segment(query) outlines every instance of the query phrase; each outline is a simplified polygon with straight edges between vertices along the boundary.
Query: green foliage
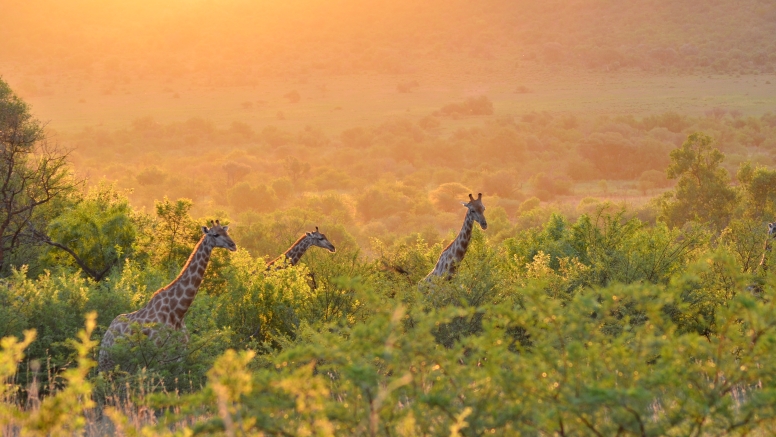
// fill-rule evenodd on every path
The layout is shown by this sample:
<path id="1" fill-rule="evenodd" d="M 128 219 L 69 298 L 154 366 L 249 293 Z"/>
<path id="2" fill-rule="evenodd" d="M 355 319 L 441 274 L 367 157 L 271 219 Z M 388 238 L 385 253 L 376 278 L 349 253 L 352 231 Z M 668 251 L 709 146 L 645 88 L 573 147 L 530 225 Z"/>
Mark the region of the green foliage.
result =
<path id="1" fill-rule="evenodd" d="M 717 241 L 707 229 L 648 224 L 603 204 L 595 212 L 572 221 L 556 213 L 540 228 L 526 230 L 500 243 L 488 239 L 489 232 L 475 228 L 469 250 L 453 279 L 419 291 L 415 283 L 431 268 L 441 247 L 416 238 L 392 247 L 376 242 L 379 261 L 364 259 L 354 250 L 309 253 L 299 265 L 265 273 L 263 260 L 240 249 L 216 273 L 222 278 L 202 288 L 187 316 L 188 334 L 170 331 L 149 340 L 140 327 L 113 348 L 121 363 L 119 371 L 93 379 L 84 360 L 76 374 L 62 373 L 68 383 L 42 395 L 47 416 L 10 398 L 2 404 L 6 422 L 32 429 L 80 429 L 89 424 L 90 408 L 101 409 L 120 432 L 166 433 L 170 428 L 210 434 L 372 435 L 561 433 L 647 435 L 761 432 L 776 424 L 773 402 L 776 367 L 770 365 L 771 345 L 776 339 L 773 275 L 764 275 L 757 298 L 748 292 L 757 223 L 749 219 L 734 220 Z M 131 260 L 97 284 L 68 271 L 28 280 L 23 271 L 8 279 L 0 297 L 14 307 L 0 313 L 0 323 L 13 327 L 12 336 L 35 325 L 41 338 L 25 346 L 31 359 L 39 362 L 50 354 L 55 367 L 85 353 L 73 355 L 66 339 L 75 336 L 82 315 L 97 306 L 101 311 L 99 325 L 105 326 L 116 314 L 137 308 L 168 277 L 160 266 L 138 266 Z M 22 349 L 4 340 L 1 364 L 6 379 L 15 369 Z M 151 391 L 122 406 L 109 399 L 125 396 L 117 387 L 138 387 L 155 378 Z M 140 420 L 140 409 L 155 410 L 158 421 Z M 74 400 L 95 397 L 96 405 L 84 401 L 73 408 Z M 180 335 L 189 335 L 188 345 L 181 349 Z"/>
<path id="2" fill-rule="evenodd" d="M 672 161 L 667 170 L 667 176 L 671 179 L 677 179 L 676 188 L 672 191 L 667 193 L 661 201 L 662 217 L 671 225 L 680 226 L 689 221 L 695 221 L 712 224 L 718 231 L 726 226 L 732 215 L 736 200 L 736 193 L 729 185 L 729 177 L 727 171 L 720 166 L 725 157 L 720 151 L 712 147 L 712 137 L 699 133 L 694 133 L 688 137 L 681 147 L 672 151 L 670 155 Z"/>
<path id="3" fill-rule="evenodd" d="M 524 264 L 528 270 L 538 268 L 534 264 L 538 262 L 555 272 L 561 273 L 566 279 L 562 282 L 570 287 L 565 292 L 575 291 L 579 286 L 592 285 L 605 286 L 613 282 L 628 283 L 644 281 L 652 283 L 665 283 L 689 261 L 698 249 L 703 248 L 706 235 L 701 229 L 688 229 L 683 231 L 669 228 L 661 222 L 650 228 L 636 218 L 625 219 L 625 211 L 610 212 L 608 204 L 599 207 L 593 217 L 583 214 L 573 225 L 557 214 L 551 216 L 542 229 L 523 231 L 519 237 L 507 239 L 505 243 L 510 256 L 514 257 L 519 266 Z"/>
<path id="4" fill-rule="evenodd" d="M 570 208 L 543 205 L 538 196 L 521 203 L 513 223 L 501 201 L 490 209 L 491 226 L 485 232 L 475 226 L 468 251 L 452 279 L 417 284 L 430 271 L 443 246 L 434 222 L 434 207 L 450 211 L 438 216 L 458 225 L 467 188 L 484 184 L 505 197 L 516 193 L 520 169 L 490 167 L 499 157 L 473 165 L 465 152 L 485 146 L 500 153 L 511 148 L 537 162 L 558 158 L 580 143 L 582 148 L 605 146 L 619 151 L 673 144 L 694 120 L 673 114 L 643 119 L 604 117 L 593 123 L 531 112 L 518 121 L 506 119 L 457 131 L 445 142 L 406 120 L 342 132 L 343 147 L 330 149 L 359 162 L 348 168 L 323 171 L 296 160 L 300 171 L 275 180 L 279 188 L 294 188 L 279 200 L 284 209 L 258 215 L 259 207 L 247 206 L 231 228 L 240 251 L 214 254 L 204 282 L 185 319 L 187 332 L 163 327 L 149 339 L 140 325 L 111 348 L 119 368 L 96 376 L 91 370 L 94 345 L 114 317 L 143 307 L 153 292 L 173 278 L 202 234 L 189 199 L 158 201 L 153 216 L 134 211 L 124 198 L 106 185 L 44 211 L 53 242 L 67 242 L 84 265 L 103 266 L 127 258 L 98 282 L 75 271 L 72 259 L 49 254 L 39 260 L 42 275 L 23 267 L 11 270 L 0 282 L 0 428 L 4 435 L 134 434 L 291 435 L 691 435 L 766 434 L 776 427 L 776 367 L 771 356 L 776 337 L 776 276 L 757 264 L 765 256 L 763 219 L 772 212 L 771 171 L 744 164 L 738 172 L 739 189 L 731 186 L 720 151 L 712 148 L 710 137 L 695 133 L 671 154 L 667 175 L 677 180 L 676 188 L 658 200 L 663 219 L 588 197 Z M 312 249 L 298 265 L 267 271 L 264 257 L 278 255 L 311 226 L 320 226 L 338 247 L 336 254 Z M 290 157 L 296 136 L 272 127 L 257 135 L 238 124 L 227 131 L 242 143 L 260 139 L 262 148 L 227 159 L 263 156 L 267 145 Z M 165 138 L 167 127 L 210 138 L 221 130 L 201 119 L 166 127 L 144 118 L 132 126 L 146 138 Z M 769 130 L 771 118 L 730 120 L 722 127 L 749 132 Z M 233 209 L 248 198 L 257 178 L 236 183 L 226 197 Z M 560 43 L 544 45 L 545 59 L 561 63 L 570 53 Z M 439 158 L 425 173 L 412 167 L 427 155 Z M 315 148 L 328 148 L 319 131 L 305 130 Z M 252 177 L 246 166 L 232 166 L 231 178 Z M 589 128 L 607 134 L 582 141 L 580 131 Z M 662 62 L 673 62 L 669 50 L 650 55 Z M 203 219 L 227 217 L 210 206 Z M 336 191 L 297 193 L 312 186 Z M 421 230 L 397 238 L 404 226 Z M 394 174 L 373 181 L 376 168 L 387 174 Z"/>
<path id="5" fill-rule="evenodd" d="M 466 335 L 447 347 L 441 347 L 433 334 L 441 325 L 476 315 L 475 310 L 450 307 L 427 311 L 401 305 L 385 306 L 362 287 L 359 296 L 376 309 L 365 323 L 304 332 L 303 339 L 253 370 L 248 383 L 250 354 L 227 353 L 213 370 L 208 389 L 182 403 L 190 408 L 184 414 L 203 413 L 195 406 L 211 404 L 212 419 L 197 425 L 197 429 L 293 434 L 350 435 L 388 435 L 401 431 L 411 434 L 446 434 L 452 429 L 464 435 L 487 433 L 553 433 L 661 435 L 704 432 L 743 433 L 772 425 L 776 414 L 768 400 L 774 396 L 769 384 L 776 370 L 769 364 L 769 344 L 775 337 L 772 308 L 744 295 L 732 297 L 712 317 L 717 331 L 710 341 L 699 341 L 695 333 L 681 333 L 663 308 L 677 299 L 671 291 L 652 285 L 613 286 L 579 294 L 569 301 L 558 301 L 533 285 L 523 288 L 520 306 L 509 302 L 479 306 L 484 318 L 476 335 Z M 510 326 L 519 326 L 530 341 L 522 343 L 512 336 Z"/>
<path id="6" fill-rule="evenodd" d="M 101 279 L 105 272 L 113 266 L 119 263 L 122 258 L 131 255 L 137 232 L 132 219 L 132 213 L 127 198 L 108 185 L 101 185 L 90 190 L 84 198 L 50 222 L 47 231 L 49 238 L 73 252 L 79 261 L 92 272 L 101 273 L 97 279 Z M 47 253 L 48 263 L 75 266 L 76 260 L 59 248 L 52 248 Z"/>
<path id="7" fill-rule="evenodd" d="M 228 327 L 234 334 L 237 341 L 236 347 L 251 341 L 258 345 L 287 337 L 294 337 L 301 320 L 310 320 L 309 310 L 314 300 L 314 294 L 307 282 L 308 275 L 306 267 L 289 267 L 274 271 L 264 272 L 264 263 L 257 263 L 243 253 L 225 273 L 230 280 L 229 289 L 214 302 L 216 306 L 212 315 L 218 326 Z"/>
<path id="8" fill-rule="evenodd" d="M 764 255 L 764 236 L 766 227 L 760 222 L 752 219 L 744 218 L 732 219 L 727 228 L 720 235 L 721 245 L 729 254 L 735 258 L 743 273 L 754 273 L 758 268 L 759 263 Z"/>
<path id="9" fill-rule="evenodd" d="M 186 374 L 181 363 L 186 356 L 189 348 L 186 343 L 188 334 L 182 331 L 178 331 L 164 325 L 157 325 L 153 324 L 143 325 L 132 323 L 129 334 L 117 338 L 114 345 L 108 348 L 111 358 L 122 371 L 130 375 L 137 373 L 143 369 L 154 369 L 158 375 L 168 376 Z M 146 334 L 154 328 L 154 334 L 151 338 Z M 196 345 L 191 345 L 191 350 L 196 350 Z"/>
<path id="10" fill-rule="evenodd" d="M 755 169 L 749 162 L 743 162 L 740 167 L 737 174 L 737 178 L 741 185 L 745 200 L 743 207 L 747 215 L 754 218 L 761 218 L 766 219 L 776 214 L 776 171 L 758 165 Z"/>
<path id="11" fill-rule="evenodd" d="M 46 142 L 43 125 L 32 116 L 26 103 L 15 94 L 0 77 L 0 172 L 3 176 L 0 185 L 0 270 L 6 274 L 21 261 L 29 262 L 29 258 L 23 255 L 14 259 L 29 246 L 30 240 L 39 239 L 58 203 L 68 197 L 74 190 L 77 184 L 72 178 L 66 155 Z"/>
<path id="12" fill-rule="evenodd" d="M 228 329 L 234 339 L 233 347 L 241 347 L 246 344 L 251 344 L 261 349 L 279 347 L 286 339 L 296 337 L 300 325 L 339 321 L 349 323 L 354 321 L 360 306 L 348 286 L 335 278 L 365 273 L 365 266 L 357 260 L 357 255 L 340 249 L 336 255 L 326 254 L 316 258 L 314 250 L 305 256 L 310 268 L 304 265 L 290 266 L 281 269 L 266 271 L 262 259 L 256 260 L 242 250 L 238 252 L 228 267 L 221 272 L 227 283 L 227 290 L 211 301 L 210 316 L 217 326 Z M 347 263 L 336 262 L 336 257 L 351 261 Z"/>
<path id="13" fill-rule="evenodd" d="M 87 378 L 91 369 L 97 364 L 89 357 L 97 343 L 90 338 L 95 327 L 95 313 L 87 315 L 85 329 L 78 332 L 77 340 L 69 340 L 69 346 L 76 350 L 75 366 L 62 372 L 62 388 L 42 399 L 38 398 L 38 384 L 34 380 L 29 391 L 31 409 L 22 409 L 19 404 L 3 403 L 0 409 L 0 424 L 8 435 L 53 436 L 67 436 L 81 433 L 87 424 L 87 414 L 95 405 L 92 396 L 93 385 Z M 9 381 L 23 357 L 23 351 L 35 337 L 35 330 L 26 331 L 23 342 L 18 342 L 12 337 L 3 338 L 0 351 L 0 373 L 0 379 Z M 3 401 L 8 399 L 3 395 Z M 0 391 L 0 395 L 7 394 Z"/>
<path id="14" fill-rule="evenodd" d="M 57 367 L 69 361 L 70 350 L 66 343 L 68 339 L 74 337 L 83 319 L 89 299 L 90 283 L 79 275 L 65 271 L 55 274 L 46 274 L 36 279 L 26 278 L 26 271 L 22 268 L 4 281 L 2 294 L 6 296 L 6 301 L 9 305 L 3 312 L 5 325 L 2 329 L 4 335 L 22 335 L 22 330 L 34 328 L 42 342 L 34 343 L 28 352 L 29 356 L 35 359 L 44 359 L 48 355 Z"/>
<path id="15" fill-rule="evenodd" d="M 178 199 L 173 203 L 165 197 L 162 201 L 157 201 L 155 205 L 156 213 L 159 220 L 158 228 L 141 230 L 150 234 L 152 239 L 159 242 L 159 247 L 163 251 L 158 255 L 159 259 L 166 263 L 182 264 L 189 256 L 191 243 L 199 240 L 201 236 L 201 227 L 194 222 L 189 213 L 193 205 L 192 201 L 188 199 Z"/>

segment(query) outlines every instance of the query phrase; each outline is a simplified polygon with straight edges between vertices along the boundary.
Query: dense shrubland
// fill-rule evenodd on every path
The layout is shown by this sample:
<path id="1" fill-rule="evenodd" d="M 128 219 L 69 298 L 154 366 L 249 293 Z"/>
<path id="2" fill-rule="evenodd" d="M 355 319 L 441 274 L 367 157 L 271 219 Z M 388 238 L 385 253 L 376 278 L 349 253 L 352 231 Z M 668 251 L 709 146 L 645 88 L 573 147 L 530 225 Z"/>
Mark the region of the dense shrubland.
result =
<path id="1" fill-rule="evenodd" d="M 765 225 L 776 213 L 776 172 L 768 168 L 774 116 L 744 118 L 715 113 L 697 119 L 670 113 L 638 120 L 630 117 L 590 119 L 535 112 L 519 120 L 495 120 L 447 135 L 406 119 L 348 131 L 333 139 L 312 128 L 295 134 L 270 127 L 259 133 L 238 124 L 225 131 L 200 120 L 164 126 L 144 119 L 121 131 L 87 130 L 76 136 L 75 166 L 122 176 L 81 190 L 69 172 L 62 173 L 63 189 L 51 203 L 34 210 L 30 232 L 4 260 L 0 282 L 0 430 L 9 435 L 133 434 L 142 427 L 147 434 L 397 435 L 568 434 L 768 434 L 774 429 L 776 372 L 771 354 L 776 337 L 773 274 L 759 264 L 772 265 L 772 252 L 764 251 Z M 133 335 L 115 350 L 120 369 L 97 375 L 93 368 L 97 342 L 115 315 L 141 308 L 156 289 L 173 279 L 199 237 L 201 224 L 216 217 L 227 223 L 240 250 L 233 254 L 216 251 L 186 321 L 191 338 L 187 347 L 171 351 Z M 486 188 L 488 231 L 475 228 L 471 246 L 455 278 L 419 290 L 416 283 L 429 272 L 448 237 L 439 231 L 459 224 L 464 210 L 454 202 L 480 187 Z M 581 162 L 608 179 L 642 175 L 653 200 L 631 207 L 587 196 L 574 205 L 548 203 L 545 198 L 580 188 L 579 180 L 550 177 L 559 163 Z M 336 254 L 310 249 L 300 265 L 265 273 L 265 263 L 316 224 L 338 248 Z M 28 114 L 25 106 L 5 95 L 1 113 Z M 622 165 L 614 168 L 587 148 L 616 156 Z M 121 159 L 96 165 L 107 153 L 120 153 Z M 665 172 L 672 185 L 663 185 L 653 172 Z M 650 143 L 654 153 L 638 155 Z M 190 169 L 182 177 L 172 166 Z"/>
<path id="2" fill-rule="evenodd" d="M 165 124 L 140 118 L 124 129 L 89 128 L 78 133 L 59 136 L 63 144 L 74 148 L 72 158 L 76 171 L 94 184 L 102 178 L 115 181 L 119 189 L 133 189 L 127 193 L 133 205 L 152 210 L 154 201 L 163 197 L 193 199 L 195 216 L 219 210 L 246 226 L 263 219 L 255 213 L 270 214 L 273 221 L 283 216 L 306 216 L 308 221 L 325 220 L 321 224 L 342 226 L 365 248 L 373 236 L 389 242 L 409 233 L 424 232 L 434 243 L 458 221 L 457 199 L 470 192 L 482 190 L 491 209 L 503 209 L 509 221 L 520 221 L 528 199 L 539 198 L 542 206 L 553 205 L 572 210 L 585 197 L 629 199 L 637 206 L 675 184 L 666 175 L 671 153 L 692 133 L 700 130 L 715 140 L 713 146 L 726 155 L 719 171 L 727 171 L 740 185 L 739 168 L 743 164 L 753 179 L 747 183 L 767 187 L 767 177 L 756 174 L 756 167 L 774 164 L 776 116 L 769 113 L 756 118 L 714 109 L 704 116 L 692 117 L 672 112 L 637 119 L 631 116 L 589 117 L 533 111 L 520 117 L 468 116 L 468 127 L 453 128 L 445 116 L 390 120 L 376 126 L 354 127 L 333 136 L 311 127 L 295 132 L 269 126 L 258 131 L 239 123 L 223 128 L 201 119 Z M 429 118 L 437 121 L 440 126 L 427 128 Z"/>
<path id="3" fill-rule="evenodd" d="M 158 432 L 188 427 L 199 432 L 262 432 L 270 434 L 447 435 L 455 428 L 463 435 L 522 432 L 651 435 L 766 431 L 774 425 L 772 347 L 776 334 L 772 275 L 762 273 L 760 292 L 746 288 L 755 281 L 750 260 L 762 256 L 763 229 L 760 220 L 740 217 L 736 223 L 755 222 L 758 226 L 729 225 L 718 238 L 711 227 L 691 223 L 681 228 L 647 224 L 609 205 L 573 221 L 554 214 L 543 226 L 519 232 L 497 244 L 479 229 L 457 276 L 424 295 L 415 284 L 431 268 L 441 246 L 430 246 L 420 237 L 390 247 L 380 246 L 378 259 L 363 258 L 353 249 L 330 254 L 310 251 L 302 265 L 265 275 L 262 262 L 243 249 L 213 266 L 186 320 L 193 337 L 182 361 L 160 364 L 162 352 L 138 339 L 117 355 L 124 358 L 121 372 L 97 376 L 87 367 L 95 345 L 82 347 L 80 367 L 71 341 L 90 312 L 99 313 L 90 338 L 97 339 L 115 314 L 140 307 L 175 272 L 129 259 L 99 283 L 83 277 L 76 268 L 49 265 L 57 271 L 30 278 L 24 269 L 2 282 L 4 334 L 21 337 L 24 329 L 36 328 L 38 338 L 28 346 L 5 399 L 3 425 L 50 432 L 62 423 L 94 433 L 145 426 Z M 8 342 L 4 343 L 5 376 L 13 376 L 21 356 Z M 60 410 L 51 396 L 67 400 L 75 407 Z M 308 272 L 315 272 L 316 288 L 311 288 Z M 45 399 L 43 405 L 28 401 L 32 395 Z M 39 424 L 37 417 L 53 417 Z"/>

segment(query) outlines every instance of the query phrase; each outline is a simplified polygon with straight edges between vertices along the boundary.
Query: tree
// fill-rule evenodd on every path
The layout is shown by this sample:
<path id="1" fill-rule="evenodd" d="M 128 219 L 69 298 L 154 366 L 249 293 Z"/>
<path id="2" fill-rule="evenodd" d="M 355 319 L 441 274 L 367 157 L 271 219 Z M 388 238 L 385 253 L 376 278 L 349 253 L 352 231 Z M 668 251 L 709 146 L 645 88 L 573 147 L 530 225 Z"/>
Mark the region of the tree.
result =
<path id="1" fill-rule="evenodd" d="M 270 212 L 277 204 L 278 199 L 272 189 L 263 184 L 254 186 L 244 181 L 235 185 L 227 191 L 227 199 L 229 203 L 236 211 L 241 212 L 249 210 L 254 210 L 258 212 Z"/>
<path id="2" fill-rule="evenodd" d="M 294 184 L 296 184 L 300 178 L 306 175 L 310 172 L 311 166 L 308 162 L 301 162 L 298 158 L 294 157 L 287 157 L 284 164 L 284 168 L 289 177 Z"/>
<path id="3" fill-rule="evenodd" d="M 71 176 L 67 161 L 67 154 L 61 152 L 46 141 L 43 125 L 30 114 L 28 105 L 14 94 L 8 85 L 0 78 L 0 269 L 7 271 L 10 255 L 25 242 L 32 242 L 34 237 L 34 229 L 44 229 L 48 220 L 44 207 L 63 197 L 74 189 L 77 183 Z"/>
<path id="4" fill-rule="evenodd" d="M 582 157 L 594 164 L 601 173 L 609 178 L 618 179 L 634 178 L 634 157 L 639 154 L 637 146 L 631 141 L 618 132 L 605 132 L 603 133 L 594 133 L 579 144 L 579 152 Z"/>
<path id="5" fill-rule="evenodd" d="M 137 174 L 136 179 L 139 184 L 144 186 L 149 185 L 159 185 L 165 182 L 168 177 L 168 174 L 156 166 L 148 167 Z"/>
<path id="6" fill-rule="evenodd" d="M 136 237 L 136 230 L 131 218 L 132 212 L 127 198 L 114 190 L 112 186 L 103 184 L 90 191 L 84 199 L 58 216 L 49 223 L 47 234 L 40 236 L 46 244 L 60 249 L 67 253 L 86 274 L 96 281 L 100 281 L 123 256 L 129 254 Z"/>
<path id="7" fill-rule="evenodd" d="M 162 261 L 169 265 L 173 261 L 184 260 L 191 250 L 192 243 L 198 241 L 200 233 L 199 228 L 189 214 L 194 203 L 189 199 L 179 199 L 172 203 L 166 196 L 163 200 L 155 203 L 156 212 L 159 220 L 157 224 L 156 237 L 158 241 L 166 246 L 166 253 Z"/>
<path id="8" fill-rule="evenodd" d="M 240 181 L 252 171 L 251 167 L 249 165 L 232 161 L 230 161 L 222 165 L 222 169 L 226 172 L 227 176 L 227 187 L 232 187 L 236 183 Z"/>
<path id="9" fill-rule="evenodd" d="M 671 162 L 666 172 L 668 179 L 678 179 L 675 189 L 666 193 L 659 201 L 661 205 L 661 218 L 671 225 L 681 226 L 688 221 L 708 222 L 718 230 L 724 228 L 730 219 L 737 202 L 736 192 L 729 184 L 729 176 L 725 169 L 720 166 L 725 155 L 712 146 L 713 138 L 701 133 L 692 133 L 680 148 L 673 150 L 670 154 Z"/>
<path id="10" fill-rule="evenodd" d="M 744 199 L 744 207 L 747 215 L 753 218 L 760 218 L 772 215 L 776 209 L 776 171 L 767 169 L 766 167 L 760 166 L 753 168 L 750 162 L 744 162 L 740 166 L 736 176 L 737 180 L 740 182 Z"/>
<path id="11" fill-rule="evenodd" d="M 472 189 L 456 182 L 442 184 L 438 187 L 429 193 L 429 197 L 433 205 L 440 210 L 455 213 L 461 210 L 460 202 L 462 199 L 466 199 L 467 194 L 473 192 Z"/>

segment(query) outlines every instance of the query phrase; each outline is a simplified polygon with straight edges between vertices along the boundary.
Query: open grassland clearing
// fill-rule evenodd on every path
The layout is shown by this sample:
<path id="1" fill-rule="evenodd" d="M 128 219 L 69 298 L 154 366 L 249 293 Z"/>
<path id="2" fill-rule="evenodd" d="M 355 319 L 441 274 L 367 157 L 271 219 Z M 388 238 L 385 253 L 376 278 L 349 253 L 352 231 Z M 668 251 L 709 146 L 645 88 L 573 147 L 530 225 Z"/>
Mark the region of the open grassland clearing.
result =
<path id="1" fill-rule="evenodd" d="M 4 79 L 17 88 L 43 120 L 50 120 L 49 126 L 57 131 L 72 132 L 89 126 L 122 127 L 129 121 L 147 116 L 164 123 L 199 117 L 223 126 L 238 120 L 258 130 L 272 124 L 295 130 L 308 125 L 319 127 L 330 135 L 351 127 L 375 124 L 389 118 L 426 116 L 446 105 L 470 97 L 483 95 L 492 100 L 496 116 L 519 116 L 532 111 L 567 112 L 576 114 L 629 115 L 641 116 L 670 111 L 697 116 L 714 107 L 736 110 L 746 115 L 760 115 L 776 107 L 776 75 L 658 75 L 643 73 L 609 73 L 582 71 L 572 73 L 544 68 L 534 71 L 496 71 L 485 74 L 441 74 L 429 73 L 312 76 L 308 75 L 287 79 L 269 77 L 257 79 L 257 84 L 247 86 L 213 87 L 186 80 L 165 81 L 135 80 L 108 94 L 100 83 L 80 78 L 62 79 L 45 87 L 34 84 L 49 82 L 49 78 L 3 73 Z M 452 130 L 470 123 L 465 119 L 442 123 L 442 128 Z M 405 93 L 397 91 L 398 84 L 418 83 Z M 298 101 L 286 96 L 294 92 L 298 93 Z"/>

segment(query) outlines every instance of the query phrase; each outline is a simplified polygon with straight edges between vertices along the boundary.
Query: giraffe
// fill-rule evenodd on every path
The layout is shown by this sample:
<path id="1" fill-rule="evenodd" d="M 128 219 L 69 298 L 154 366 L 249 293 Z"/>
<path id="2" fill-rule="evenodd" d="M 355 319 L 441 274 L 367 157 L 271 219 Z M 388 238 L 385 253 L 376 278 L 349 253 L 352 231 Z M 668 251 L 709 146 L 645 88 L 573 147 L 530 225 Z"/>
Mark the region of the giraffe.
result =
<path id="1" fill-rule="evenodd" d="M 314 232 L 307 232 L 303 235 L 288 249 L 280 256 L 268 263 L 266 270 L 279 269 L 284 261 L 293 266 L 297 264 L 309 247 L 314 246 L 325 248 L 330 252 L 334 253 L 336 250 L 332 243 L 327 239 L 325 235 L 319 232 L 317 225 Z"/>
<path id="2" fill-rule="evenodd" d="M 757 268 L 753 270 L 753 283 L 746 287 L 747 290 L 755 295 L 760 295 L 762 294 L 768 270 L 768 258 L 772 248 L 772 242 L 775 237 L 776 239 L 776 222 L 768 224 L 768 230 L 763 249 L 763 254 L 760 262 Z"/>
<path id="3" fill-rule="evenodd" d="M 137 323 L 144 325 L 143 332 L 147 337 L 154 339 L 158 332 L 158 328 L 144 326 L 148 324 L 161 324 L 184 333 L 183 340 L 184 344 L 188 341 L 188 337 L 183 319 L 195 297 L 201 283 L 213 249 L 217 247 L 225 248 L 233 252 L 237 250 L 236 245 L 227 232 L 229 226 L 223 226 L 216 220 L 210 222 L 210 230 L 206 226 L 202 226 L 203 235 L 177 277 L 172 282 L 155 292 L 148 303 L 142 308 L 134 312 L 117 316 L 111 323 L 105 333 L 101 343 L 99 355 L 99 370 L 104 371 L 112 369 L 114 364 L 109 354 L 109 348 L 114 345 L 116 338 L 130 334 L 130 324 Z"/>
<path id="4" fill-rule="evenodd" d="M 466 203 L 462 202 L 462 205 L 467 208 L 467 212 L 465 216 L 462 228 L 457 237 L 443 250 L 435 267 L 423 280 L 430 283 L 435 277 L 442 277 L 449 280 L 455 272 L 458 266 L 464 257 L 470 243 L 474 221 L 478 222 L 483 230 L 487 229 L 487 222 L 484 215 L 485 208 L 481 200 L 483 194 L 478 192 L 478 198 L 474 199 L 471 193 L 469 196 L 470 201 Z"/>
<path id="5" fill-rule="evenodd" d="M 267 272 L 280 270 L 288 265 L 295 266 L 310 246 L 315 246 L 324 248 L 334 254 L 337 250 L 324 234 L 320 233 L 317 225 L 314 232 L 307 232 L 304 234 L 282 254 L 268 263 L 265 271 Z M 293 312 L 289 312 L 284 318 L 290 325 L 298 326 L 299 320 Z M 314 272 L 308 272 L 310 289 L 315 290 L 317 287 Z M 261 331 L 263 325 L 259 324 L 252 334 L 247 339 L 255 338 Z"/>
<path id="6" fill-rule="evenodd" d="M 760 270 L 763 274 L 767 273 L 768 269 L 768 254 L 771 252 L 773 239 L 776 238 L 776 222 L 768 224 L 768 231 L 763 250 L 764 252 L 759 265 Z"/>

